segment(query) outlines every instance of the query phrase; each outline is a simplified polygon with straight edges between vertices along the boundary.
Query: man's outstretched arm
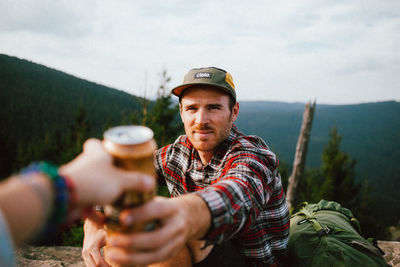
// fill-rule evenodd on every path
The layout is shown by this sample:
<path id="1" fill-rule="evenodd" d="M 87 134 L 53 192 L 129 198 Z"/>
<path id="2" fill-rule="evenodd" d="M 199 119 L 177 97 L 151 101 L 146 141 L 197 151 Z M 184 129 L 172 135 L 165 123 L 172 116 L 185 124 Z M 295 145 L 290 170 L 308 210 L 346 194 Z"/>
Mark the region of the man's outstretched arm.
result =
<path id="1" fill-rule="evenodd" d="M 123 265 L 145 265 L 157 262 L 161 262 L 176 256 L 185 248 L 189 241 L 199 239 L 205 236 L 210 227 L 211 219 L 211 215 L 207 205 L 201 197 L 196 194 L 187 194 L 174 198 L 168 198 L 158 197 L 142 206 L 135 209 L 127 210 L 122 213 L 120 218 L 123 223 L 128 224 L 143 223 L 151 221 L 158 221 L 158 227 L 153 231 L 128 234 L 113 234 L 107 237 L 107 248 L 105 252 L 105 257 L 108 261 Z"/>

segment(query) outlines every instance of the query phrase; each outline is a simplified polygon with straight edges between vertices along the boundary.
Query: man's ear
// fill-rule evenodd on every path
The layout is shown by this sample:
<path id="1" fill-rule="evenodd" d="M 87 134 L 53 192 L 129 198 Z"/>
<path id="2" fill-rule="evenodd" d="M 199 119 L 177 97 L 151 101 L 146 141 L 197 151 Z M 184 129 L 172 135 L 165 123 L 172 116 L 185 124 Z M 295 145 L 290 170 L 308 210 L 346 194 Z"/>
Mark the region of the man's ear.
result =
<path id="1" fill-rule="evenodd" d="M 238 117 L 239 111 L 239 104 L 240 103 L 236 102 L 232 109 L 232 122 L 235 122 Z"/>

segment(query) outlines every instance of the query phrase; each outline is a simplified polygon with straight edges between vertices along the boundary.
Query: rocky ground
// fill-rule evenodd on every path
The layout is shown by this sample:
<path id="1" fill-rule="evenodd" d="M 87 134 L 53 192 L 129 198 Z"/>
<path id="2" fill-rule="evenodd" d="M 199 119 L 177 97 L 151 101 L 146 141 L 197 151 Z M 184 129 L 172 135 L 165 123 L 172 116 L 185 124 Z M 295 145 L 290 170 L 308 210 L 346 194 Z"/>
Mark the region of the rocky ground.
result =
<path id="1" fill-rule="evenodd" d="M 81 256 L 81 248 L 77 247 L 38 247 L 28 246 L 18 250 L 16 254 L 18 266 L 41 267 L 84 267 L 85 265 Z M 380 248 L 385 252 L 385 260 L 392 266 L 400 266 L 400 242 L 379 241 Z"/>
<path id="2" fill-rule="evenodd" d="M 387 263 L 388 263 L 392 266 L 400 267 L 400 242 L 392 241 L 380 241 L 379 240 L 378 245 L 385 253 L 385 255 L 384 257 Z"/>
<path id="3" fill-rule="evenodd" d="M 16 256 L 17 258 L 17 266 L 42 267 L 85 267 L 85 265 L 81 255 L 81 247 L 42 247 L 28 246 L 17 250 Z"/>

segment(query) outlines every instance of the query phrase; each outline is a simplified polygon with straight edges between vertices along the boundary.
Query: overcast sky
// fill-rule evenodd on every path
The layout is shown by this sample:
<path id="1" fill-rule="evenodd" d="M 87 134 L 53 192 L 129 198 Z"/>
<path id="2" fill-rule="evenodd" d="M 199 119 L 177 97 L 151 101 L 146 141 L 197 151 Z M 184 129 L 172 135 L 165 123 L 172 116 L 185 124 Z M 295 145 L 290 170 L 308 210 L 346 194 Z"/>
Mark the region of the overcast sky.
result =
<path id="1" fill-rule="evenodd" d="M 228 70 L 233 76 L 239 100 L 268 100 L 290 102 L 303 102 L 316 99 L 318 103 L 342 104 L 371 102 L 387 100 L 400 100 L 400 0 L 310 0 L 306 1 L 284 0 L 275 1 L 265 0 L 241 1 L 231 0 L 205 0 L 201 1 L 179 0 L 106 1 L 84 0 L 77 1 L 47 0 L 0 0 L 0 53 L 30 60 L 74 75 L 89 80 L 138 95 L 154 95 L 160 80 L 159 75 L 164 68 L 172 78 L 170 87 L 178 85 L 187 71 L 194 67 L 216 66 Z"/>

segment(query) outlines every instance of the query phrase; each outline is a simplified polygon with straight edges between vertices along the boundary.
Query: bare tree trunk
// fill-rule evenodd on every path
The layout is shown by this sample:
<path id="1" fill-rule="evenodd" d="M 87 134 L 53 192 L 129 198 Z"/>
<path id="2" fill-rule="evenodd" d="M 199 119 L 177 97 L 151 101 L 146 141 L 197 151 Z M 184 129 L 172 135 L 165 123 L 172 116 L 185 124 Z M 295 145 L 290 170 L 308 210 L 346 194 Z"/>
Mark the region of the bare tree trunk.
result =
<path id="1" fill-rule="evenodd" d="M 293 207 L 294 203 L 294 198 L 295 194 L 299 181 L 303 177 L 307 151 L 308 149 L 309 138 L 311 133 L 312 123 L 314 113 L 315 109 L 315 101 L 311 106 L 311 102 L 308 102 L 305 107 L 301 129 L 296 148 L 296 152 L 294 161 L 292 174 L 290 176 L 288 182 L 288 187 L 286 195 L 286 200 L 289 206 L 289 210 Z"/>

